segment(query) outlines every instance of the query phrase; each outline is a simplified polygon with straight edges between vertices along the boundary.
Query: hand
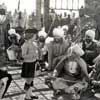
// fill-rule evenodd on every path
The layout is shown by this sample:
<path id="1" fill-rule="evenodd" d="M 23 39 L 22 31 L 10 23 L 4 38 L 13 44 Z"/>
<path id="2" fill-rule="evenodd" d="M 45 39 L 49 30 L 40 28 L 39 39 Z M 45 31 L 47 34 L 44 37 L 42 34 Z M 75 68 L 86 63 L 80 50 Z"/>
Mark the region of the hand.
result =
<path id="1" fill-rule="evenodd" d="M 54 78 L 57 74 L 57 70 L 54 70 L 53 75 Z"/>

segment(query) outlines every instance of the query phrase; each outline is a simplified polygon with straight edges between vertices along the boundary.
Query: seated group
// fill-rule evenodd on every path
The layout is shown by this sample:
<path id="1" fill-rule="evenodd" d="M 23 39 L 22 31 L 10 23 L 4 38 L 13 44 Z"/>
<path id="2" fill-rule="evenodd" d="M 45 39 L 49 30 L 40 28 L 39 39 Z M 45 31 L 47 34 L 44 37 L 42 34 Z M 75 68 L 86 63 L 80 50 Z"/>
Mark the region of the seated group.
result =
<path id="1" fill-rule="evenodd" d="M 46 84 L 47 84 L 55 90 L 59 92 L 59 90 L 62 91 L 67 94 L 70 94 L 71 99 L 78 100 L 80 99 L 81 93 L 88 89 L 89 86 L 91 86 L 91 91 L 93 91 L 94 95 L 97 96 L 99 96 L 96 94 L 100 93 L 100 86 L 99 88 L 100 82 L 100 70 L 99 66 L 100 64 L 99 47 L 99 42 L 94 40 L 95 36 L 95 32 L 92 30 L 87 30 L 85 34 L 85 39 L 80 43 L 70 43 L 66 38 L 65 42 L 64 39 L 62 43 L 60 39 L 60 43 L 58 43 L 58 36 L 59 32 L 58 31 L 54 31 L 54 40 L 49 46 L 48 53 L 48 57 L 49 69 L 53 71 L 52 75 L 46 78 Z M 51 81 L 49 84 L 49 79 L 51 79 Z M 97 98 L 100 98 L 100 94 L 99 97 Z M 60 34 L 59 36 L 61 36 Z M 80 45 L 81 43 L 81 47 Z M 52 83 L 52 87 L 51 85 Z M 61 32 L 60 33 L 61 35 Z"/>
<path id="2" fill-rule="evenodd" d="M 95 32 L 92 30 L 87 30 L 85 35 L 85 39 L 80 43 L 72 43 L 66 36 L 66 40 L 64 37 L 64 31 L 58 28 L 55 28 L 53 31 L 53 38 L 49 38 L 53 41 L 47 40 L 49 41 L 45 40 L 45 42 L 51 41 L 44 46 L 45 47 L 46 47 L 48 54 L 48 67 L 47 69 L 52 72 L 51 76 L 49 76 L 50 82 L 52 85 L 53 89 L 57 91 L 60 90 L 67 94 L 70 94 L 73 100 L 79 100 L 80 98 L 81 93 L 86 90 L 89 86 L 91 84 L 95 87 L 96 84 L 97 86 L 97 88 L 93 88 L 95 93 L 99 93 L 100 92 L 98 87 L 100 82 L 100 73 L 99 75 L 100 69 L 99 67 L 100 63 L 100 59 L 98 47 L 99 43 L 100 42 L 94 41 L 95 36 Z M 0 70 L 0 98 L 2 98 L 6 92 L 12 79 L 11 76 L 6 71 Z M 2 85 L 6 87 L 6 89 L 3 89 L 2 91 Z M 4 85 L 4 83 L 8 84 L 6 85 Z M 48 79 L 47 77 L 46 82 Z M 81 46 L 79 45 L 82 44 Z M 3 82 L 4 80 L 5 82 Z"/>

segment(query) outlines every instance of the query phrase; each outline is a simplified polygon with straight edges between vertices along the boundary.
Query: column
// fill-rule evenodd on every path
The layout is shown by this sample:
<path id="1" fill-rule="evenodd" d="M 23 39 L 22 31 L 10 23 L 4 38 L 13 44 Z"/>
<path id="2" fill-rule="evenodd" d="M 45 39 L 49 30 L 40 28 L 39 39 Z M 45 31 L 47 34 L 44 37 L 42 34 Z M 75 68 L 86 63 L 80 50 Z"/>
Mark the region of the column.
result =
<path id="1" fill-rule="evenodd" d="M 50 4 L 49 0 L 44 0 L 44 16 L 43 20 L 44 18 L 44 23 L 45 31 L 48 32 L 50 26 L 49 17 L 50 19 L 49 14 L 49 4 Z"/>
<path id="2" fill-rule="evenodd" d="M 39 31 L 41 28 L 41 0 L 36 0 L 36 26 Z"/>

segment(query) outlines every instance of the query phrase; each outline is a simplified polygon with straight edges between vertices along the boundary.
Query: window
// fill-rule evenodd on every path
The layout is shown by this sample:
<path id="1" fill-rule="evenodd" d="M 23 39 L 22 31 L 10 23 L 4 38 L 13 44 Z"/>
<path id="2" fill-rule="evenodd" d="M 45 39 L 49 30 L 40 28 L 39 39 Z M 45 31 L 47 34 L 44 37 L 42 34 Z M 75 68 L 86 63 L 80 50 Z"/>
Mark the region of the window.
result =
<path id="1" fill-rule="evenodd" d="M 50 0 L 50 8 L 61 9 L 72 9 L 79 10 L 77 9 L 81 8 L 81 6 L 84 6 L 84 0 Z"/>

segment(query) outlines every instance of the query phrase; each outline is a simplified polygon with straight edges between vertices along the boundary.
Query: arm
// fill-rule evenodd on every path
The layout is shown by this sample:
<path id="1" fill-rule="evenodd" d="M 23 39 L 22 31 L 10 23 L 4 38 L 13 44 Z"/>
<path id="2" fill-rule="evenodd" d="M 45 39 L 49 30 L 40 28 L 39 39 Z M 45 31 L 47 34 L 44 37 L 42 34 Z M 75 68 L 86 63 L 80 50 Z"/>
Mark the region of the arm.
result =
<path id="1" fill-rule="evenodd" d="M 58 63 L 55 69 L 54 68 L 53 76 L 58 76 L 62 70 L 64 66 L 65 63 L 64 60 L 62 62 Z"/>
<path id="2" fill-rule="evenodd" d="M 52 65 L 53 56 L 52 52 L 53 52 L 51 44 L 49 44 L 48 49 L 48 59 L 49 69 L 51 69 Z"/>
<path id="3" fill-rule="evenodd" d="M 77 61 L 83 72 L 86 76 L 89 80 L 88 70 L 87 72 L 87 66 L 85 62 L 82 58 L 78 58 Z"/>
<path id="4" fill-rule="evenodd" d="M 90 54 L 94 54 L 97 53 L 97 45 L 94 41 L 92 45 L 91 44 L 91 49 L 90 50 L 86 50 L 86 53 Z"/>
<path id="5" fill-rule="evenodd" d="M 89 50 L 84 51 L 89 54 L 95 53 L 95 51 Z"/>
<path id="6" fill-rule="evenodd" d="M 65 63 L 65 61 L 68 57 L 69 56 L 64 56 L 59 62 L 56 66 L 54 72 L 53 71 L 53 76 L 58 76 L 63 68 Z"/>

